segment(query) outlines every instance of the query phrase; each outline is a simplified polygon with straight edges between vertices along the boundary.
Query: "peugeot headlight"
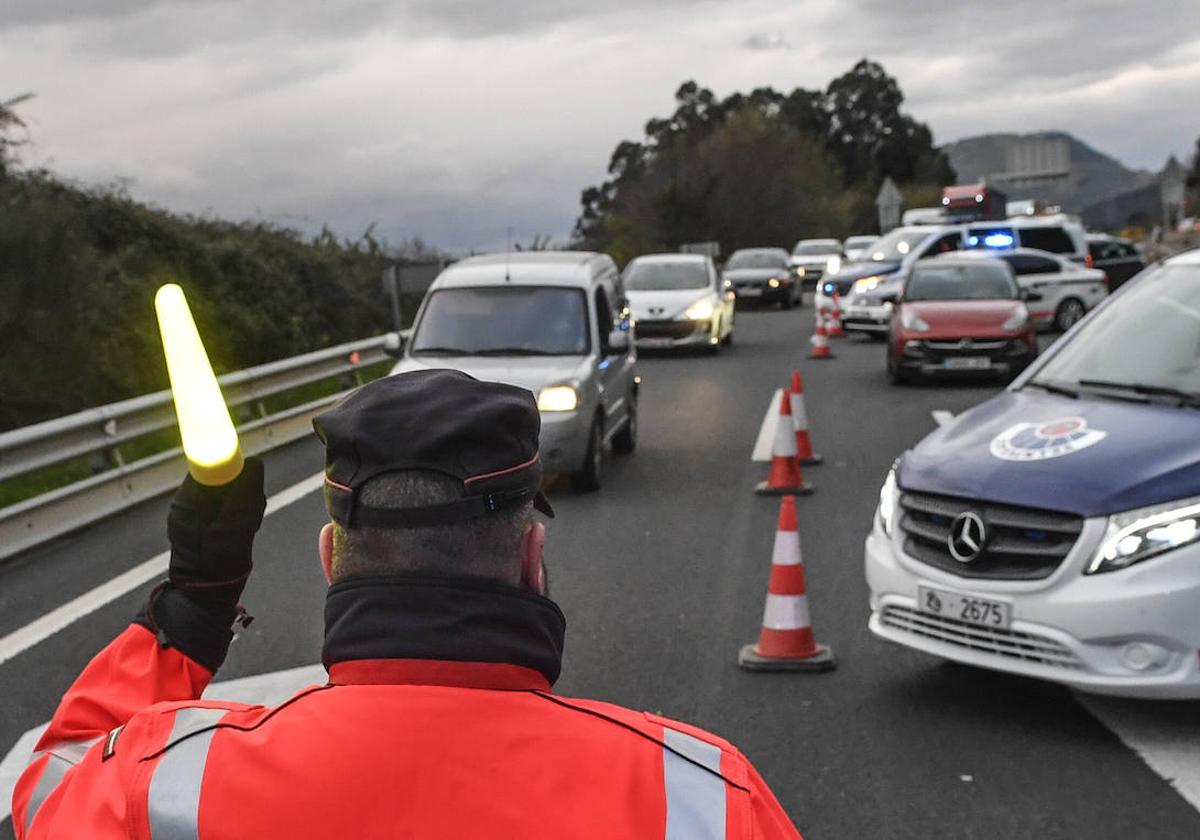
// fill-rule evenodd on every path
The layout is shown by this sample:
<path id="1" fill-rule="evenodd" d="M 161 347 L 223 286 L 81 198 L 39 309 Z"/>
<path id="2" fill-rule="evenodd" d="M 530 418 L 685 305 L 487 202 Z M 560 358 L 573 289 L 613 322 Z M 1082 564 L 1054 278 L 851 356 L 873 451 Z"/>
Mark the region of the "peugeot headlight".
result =
<path id="1" fill-rule="evenodd" d="M 773 289 L 779 287 L 780 281 L 776 278 L 773 277 L 768 280 L 768 286 Z"/>
<path id="2" fill-rule="evenodd" d="M 827 260 L 825 269 L 826 273 L 831 275 L 836 274 L 839 272 L 842 266 L 842 262 L 841 257 L 834 255 Z"/>
<path id="3" fill-rule="evenodd" d="M 552 412 L 565 412 L 575 410 L 579 404 L 578 393 L 575 388 L 569 385 L 556 385 L 543 388 L 539 393 L 537 402 L 539 411 Z"/>
<path id="4" fill-rule="evenodd" d="M 1086 570 L 1088 575 L 1119 570 L 1177 548 L 1200 541 L 1200 496 L 1116 514 L 1110 517 L 1104 538 Z"/>
<path id="5" fill-rule="evenodd" d="M 929 325 L 917 315 L 915 311 L 910 308 L 902 308 L 901 323 L 904 328 L 911 331 L 920 332 L 925 332 L 930 329 Z"/>
<path id="6" fill-rule="evenodd" d="M 686 308 L 683 313 L 685 318 L 691 320 L 708 320 L 713 316 L 715 309 L 711 298 L 703 298 L 696 301 Z"/>
<path id="7" fill-rule="evenodd" d="M 878 517 L 881 525 L 886 535 L 891 536 L 896 512 L 899 493 L 894 466 L 889 471 L 881 488 L 879 495 Z"/>
<path id="8" fill-rule="evenodd" d="M 1002 329 L 1006 331 L 1013 331 L 1021 329 L 1027 325 L 1029 316 L 1026 306 L 1019 306 L 1002 325 Z"/>

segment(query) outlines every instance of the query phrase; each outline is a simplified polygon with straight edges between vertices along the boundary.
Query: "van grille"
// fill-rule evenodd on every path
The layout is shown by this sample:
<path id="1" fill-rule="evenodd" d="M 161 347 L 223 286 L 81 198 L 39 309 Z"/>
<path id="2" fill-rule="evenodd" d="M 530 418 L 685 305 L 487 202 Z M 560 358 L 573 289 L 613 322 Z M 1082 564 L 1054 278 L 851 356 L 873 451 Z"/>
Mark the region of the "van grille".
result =
<path id="1" fill-rule="evenodd" d="M 905 491 L 900 500 L 902 511 L 899 526 L 905 535 L 904 550 L 911 558 L 962 578 L 1009 580 L 1034 580 L 1046 578 L 1061 564 L 1079 537 L 1084 522 L 1081 517 L 1063 513 L 966 500 L 952 497 Z M 951 526 L 958 516 L 967 511 L 974 511 L 985 523 L 987 538 L 983 551 L 970 562 L 960 562 L 950 553 L 949 542 Z"/>
<path id="2" fill-rule="evenodd" d="M 1071 650 L 1052 639 L 1030 633 L 977 626 L 949 617 L 932 615 L 904 606 L 886 605 L 880 618 L 884 625 L 900 631 L 932 639 L 956 646 L 1009 659 L 1020 660 L 1068 670 L 1083 670 L 1083 665 Z"/>

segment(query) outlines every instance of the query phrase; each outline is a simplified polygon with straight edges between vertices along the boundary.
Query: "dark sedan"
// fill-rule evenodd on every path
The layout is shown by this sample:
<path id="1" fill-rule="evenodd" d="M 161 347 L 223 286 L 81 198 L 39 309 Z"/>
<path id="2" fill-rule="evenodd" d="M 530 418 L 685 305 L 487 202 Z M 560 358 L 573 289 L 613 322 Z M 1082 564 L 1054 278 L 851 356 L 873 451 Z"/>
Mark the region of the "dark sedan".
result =
<path id="1" fill-rule="evenodd" d="M 752 248 L 736 250 L 725 265 L 723 276 L 734 292 L 739 303 L 748 300 L 780 303 L 784 310 L 803 303 L 800 284 L 789 264 L 789 253 L 781 248 Z"/>

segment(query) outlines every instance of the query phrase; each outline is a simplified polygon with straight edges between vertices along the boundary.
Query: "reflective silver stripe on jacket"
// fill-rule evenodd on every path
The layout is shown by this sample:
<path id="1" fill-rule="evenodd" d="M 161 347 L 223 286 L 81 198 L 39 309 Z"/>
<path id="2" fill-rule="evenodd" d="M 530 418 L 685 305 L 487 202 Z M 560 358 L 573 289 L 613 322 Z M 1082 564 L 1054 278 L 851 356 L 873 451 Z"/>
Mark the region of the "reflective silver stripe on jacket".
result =
<path id="1" fill-rule="evenodd" d="M 30 832 L 34 818 L 47 798 L 62 781 L 68 771 L 82 760 L 90 748 L 101 739 L 96 738 L 84 741 L 71 741 L 61 743 L 47 750 L 33 754 L 31 763 L 38 760 L 44 755 L 49 754 L 50 758 L 30 798 L 26 808 L 24 824 L 26 835 Z"/>
<path id="2" fill-rule="evenodd" d="M 184 708 L 177 711 L 167 748 L 156 766 L 148 791 L 148 815 L 151 837 L 155 840 L 198 840 L 198 815 L 201 787 L 210 746 L 216 730 L 209 728 L 227 713 L 227 709 Z"/>
<path id="3" fill-rule="evenodd" d="M 664 784 L 666 796 L 666 840 L 718 840 L 725 837 L 726 821 L 726 784 L 720 775 L 721 748 L 680 732 L 664 727 L 664 742 L 669 749 L 664 749 Z M 713 772 L 711 773 L 680 757 L 676 752 L 684 755 Z"/>

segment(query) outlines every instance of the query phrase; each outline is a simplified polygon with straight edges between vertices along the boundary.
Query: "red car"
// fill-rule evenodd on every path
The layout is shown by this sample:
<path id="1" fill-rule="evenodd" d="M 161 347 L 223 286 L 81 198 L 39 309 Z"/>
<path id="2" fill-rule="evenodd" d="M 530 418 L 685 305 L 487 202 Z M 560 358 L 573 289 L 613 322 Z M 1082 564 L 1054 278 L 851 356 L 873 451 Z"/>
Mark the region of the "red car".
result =
<path id="1" fill-rule="evenodd" d="M 1020 290 L 1010 267 L 1000 259 L 967 259 L 950 254 L 917 262 L 893 307 L 888 345 L 887 370 L 893 383 L 899 384 L 920 376 L 993 373 L 1010 380 L 1037 356 L 1036 332 L 1025 302 L 1041 298 L 1039 294 Z"/>

